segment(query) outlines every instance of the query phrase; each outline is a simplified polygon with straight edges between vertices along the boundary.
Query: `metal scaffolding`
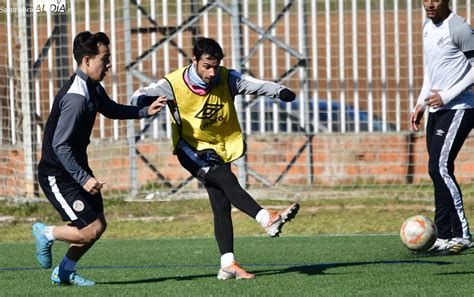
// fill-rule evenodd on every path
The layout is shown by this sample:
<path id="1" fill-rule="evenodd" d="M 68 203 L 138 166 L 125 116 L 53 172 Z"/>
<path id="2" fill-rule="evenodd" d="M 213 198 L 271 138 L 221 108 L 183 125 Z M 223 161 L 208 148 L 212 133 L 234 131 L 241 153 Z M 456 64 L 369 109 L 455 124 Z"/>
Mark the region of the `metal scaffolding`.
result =
<path id="1" fill-rule="evenodd" d="M 299 115 L 283 112 L 284 116 L 288 117 L 300 123 L 300 132 L 304 132 L 308 140 L 297 150 L 291 160 L 275 181 L 270 181 L 247 166 L 246 158 L 244 157 L 235 162 L 239 169 L 239 177 L 241 184 L 245 187 L 248 175 L 252 176 L 266 186 L 278 184 L 288 172 L 301 154 L 307 149 L 308 184 L 312 184 L 314 178 L 313 169 L 312 141 L 313 135 L 311 121 L 301 119 L 303 118 L 309 119 L 310 104 L 309 95 L 309 75 L 306 33 L 305 1 L 288 1 L 267 28 L 261 27 L 242 15 L 241 1 L 233 0 L 230 5 L 218 0 L 209 2 L 203 5 L 195 1 L 190 1 L 191 16 L 176 26 L 158 26 L 158 22 L 150 16 L 147 10 L 136 1 L 132 0 L 131 4 L 137 7 L 147 19 L 150 25 L 146 27 L 130 28 L 129 5 L 125 0 L 124 11 L 124 28 L 130 32 L 126 37 L 132 34 L 158 32 L 162 37 L 154 44 L 133 60 L 127 54 L 127 92 L 130 97 L 134 91 L 129 88 L 132 75 L 142 82 L 148 84 L 155 81 L 138 69 L 140 64 L 151 57 L 153 53 L 167 44 L 175 48 L 190 61 L 190 57 L 183 48 L 180 48 L 174 40 L 178 34 L 187 31 L 192 32 L 193 40 L 200 35 L 201 30 L 196 25 L 202 16 L 213 9 L 217 9 L 232 17 L 233 63 L 233 68 L 242 73 L 249 73 L 246 64 L 263 44 L 267 40 L 298 60 L 297 62 L 276 78 L 275 82 L 280 83 L 294 75 L 298 75 L 301 103 Z M 272 31 L 295 4 L 300 16 L 298 26 L 299 33 L 298 50 L 272 35 Z M 135 163 L 131 167 L 131 176 L 136 178 L 136 156 L 140 158 L 156 176 L 158 180 L 174 187 L 169 194 L 174 194 L 184 187 L 191 181 L 192 177 L 188 178 L 176 185 L 172 185 L 160 172 L 136 146 L 136 142 L 140 140 L 141 135 L 151 126 L 149 122 L 135 137 L 129 137 L 130 159 Z M 252 46 L 250 51 L 245 55 L 242 49 L 243 39 L 242 30 L 243 26 L 259 34 L 259 38 Z M 240 117 L 258 101 L 246 102 L 240 98 L 236 98 L 236 106 Z M 138 193 L 137 182 L 132 180 L 132 197 Z M 126 52 L 130 51 L 131 45 L 126 45 Z M 124 38 L 130 42 L 132 38 Z"/>

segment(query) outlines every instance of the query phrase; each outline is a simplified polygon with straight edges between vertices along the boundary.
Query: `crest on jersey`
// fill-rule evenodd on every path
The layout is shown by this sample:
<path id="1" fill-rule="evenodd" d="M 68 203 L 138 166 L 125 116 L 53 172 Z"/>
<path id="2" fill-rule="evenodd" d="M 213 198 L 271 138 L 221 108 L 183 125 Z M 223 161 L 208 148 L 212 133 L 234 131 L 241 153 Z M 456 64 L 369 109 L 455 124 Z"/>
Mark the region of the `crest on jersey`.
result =
<path id="1" fill-rule="evenodd" d="M 437 45 L 439 47 L 444 47 L 448 42 L 448 37 L 442 37 L 438 40 Z"/>
<path id="2" fill-rule="evenodd" d="M 221 104 L 214 104 L 206 103 L 203 107 L 195 116 L 195 118 L 204 119 L 208 119 L 215 115 L 217 112 L 223 108 L 223 105 Z"/>
<path id="3" fill-rule="evenodd" d="M 73 203 L 73 208 L 76 212 L 80 212 L 84 210 L 84 203 L 80 200 L 75 200 Z"/>

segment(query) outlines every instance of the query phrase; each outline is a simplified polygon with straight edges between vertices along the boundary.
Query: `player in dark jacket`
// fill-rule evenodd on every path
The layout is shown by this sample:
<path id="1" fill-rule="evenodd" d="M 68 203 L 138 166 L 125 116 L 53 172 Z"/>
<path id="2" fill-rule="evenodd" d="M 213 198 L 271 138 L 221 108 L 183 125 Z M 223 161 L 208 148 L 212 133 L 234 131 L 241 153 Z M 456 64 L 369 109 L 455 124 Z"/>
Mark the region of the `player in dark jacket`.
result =
<path id="1" fill-rule="evenodd" d="M 70 246 L 63 260 L 53 271 L 51 278 L 53 285 L 68 284 L 82 286 L 94 286 L 95 282 L 83 278 L 76 273 L 76 264 L 85 253 L 100 237 L 106 228 L 101 191 L 105 183 L 95 177 L 88 163 L 87 150 L 96 116 L 98 112 L 109 118 L 116 119 L 138 119 L 152 116 L 161 111 L 165 103 L 165 97 L 157 98 L 150 106 L 143 108 L 119 104 L 110 99 L 100 83 L 110 67 L 110 59 L 109 38 L 102 32 L 94 34 L 87 31 L 78 34 L 74 40 L 73 55 L 78 64 L 78 69 L 56 95 L 48 120 L 45 127 L 41 158 L 38 168 L 39 183 L 47 198 L 59 213 L 64 221 L 68 221 L 72 224 L 60 226 L 48 226 L 42 223 L 33 224 L 33 234 L 36 240 L 36 257 L 43 269 L 52 267 L 51 247 L 54 240 L 69 242 Z"/>

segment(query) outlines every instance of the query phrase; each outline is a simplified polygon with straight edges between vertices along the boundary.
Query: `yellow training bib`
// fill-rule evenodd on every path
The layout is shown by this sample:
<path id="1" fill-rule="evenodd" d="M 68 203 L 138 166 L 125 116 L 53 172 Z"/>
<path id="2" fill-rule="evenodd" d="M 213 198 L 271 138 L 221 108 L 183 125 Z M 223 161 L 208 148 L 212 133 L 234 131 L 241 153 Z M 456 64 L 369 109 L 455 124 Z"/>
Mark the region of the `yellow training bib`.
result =
<path id="1" fill-rule="evenodd" d="M 198 151 L 209 149 L 213 150 L 226 162 L 230 162 L 236 160 L 244 154 L 245 148 L 242 132 L 238 119 L 234 104 L 234 98 L 232 97 L 228 83 L 229 71 L 224 67 L 220 67 L 220 81 L 206 94 L 202 96 L 193 92 L 187 85 L 184 79 L 188 67 L 184 67 L 173 72 L 164 77 L 170 83 L 176 101 L 175 110 L 172 110 L 172 134 L 173 144 L 175 149 L 180 138 L 181 138 Z"/>

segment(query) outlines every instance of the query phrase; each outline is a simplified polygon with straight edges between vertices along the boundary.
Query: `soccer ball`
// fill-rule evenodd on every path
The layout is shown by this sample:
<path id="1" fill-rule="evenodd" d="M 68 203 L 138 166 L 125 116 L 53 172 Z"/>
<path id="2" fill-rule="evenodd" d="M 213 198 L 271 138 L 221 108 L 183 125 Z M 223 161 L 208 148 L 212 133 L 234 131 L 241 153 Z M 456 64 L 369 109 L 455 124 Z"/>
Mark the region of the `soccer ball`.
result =
<path id="1" fill-rule="evenodd" d="M 400 232 L 400 236 L 403 243 L 406 247 L 412 251 L 419 252 L 427 251 L 434 243 L 437 238 L 437 229 L 435 223 L 427 217 L 423 215 L 415 215 L 405 220 L 401 228 Z"/>

